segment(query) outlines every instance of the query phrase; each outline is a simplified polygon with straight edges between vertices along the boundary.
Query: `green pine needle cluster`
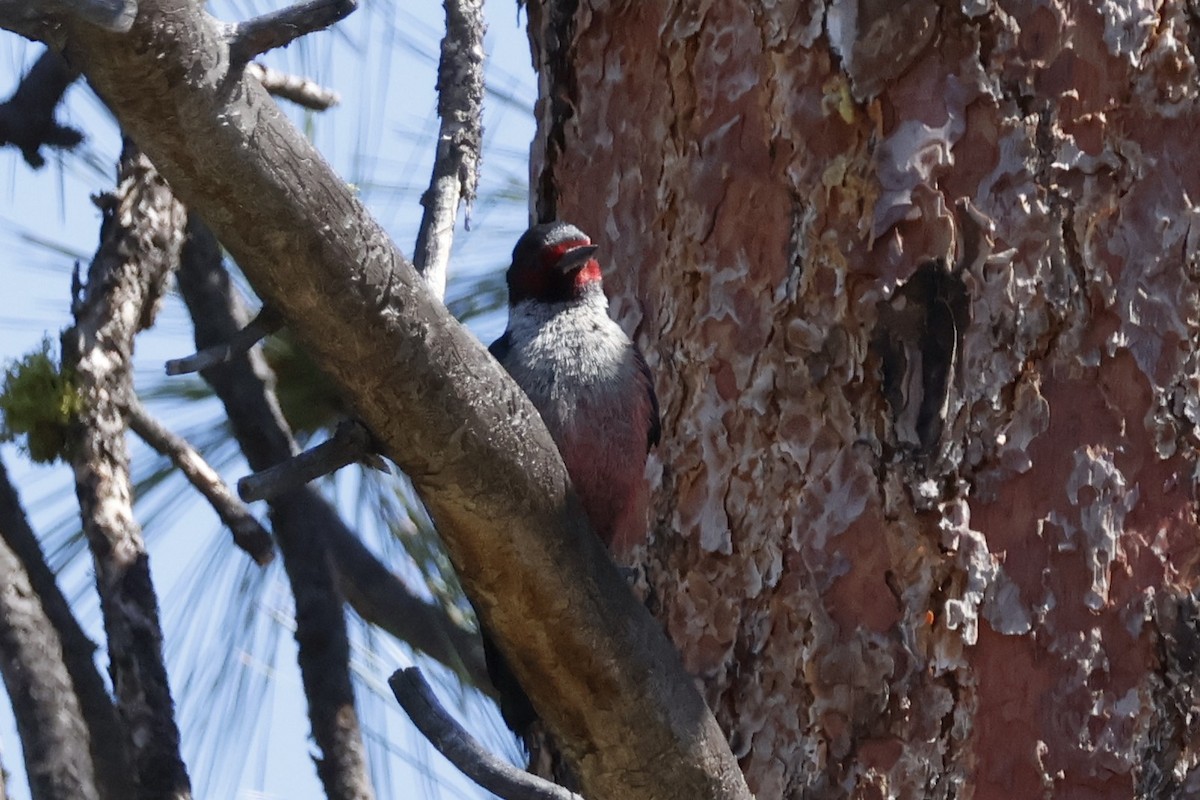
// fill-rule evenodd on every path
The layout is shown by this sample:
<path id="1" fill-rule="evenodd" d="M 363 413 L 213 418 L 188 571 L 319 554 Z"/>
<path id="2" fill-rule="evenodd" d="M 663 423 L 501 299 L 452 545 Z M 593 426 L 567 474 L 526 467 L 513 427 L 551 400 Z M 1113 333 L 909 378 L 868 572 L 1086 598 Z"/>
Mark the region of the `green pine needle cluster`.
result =
<path id="1" fill-rule="evenodd" d="M 52 341 L 47 336 L 39 349 L 9 364 L 5 370 L 0 398 L 0 441 L 22 440 L 22 448 L 35 462 L 50 463 L 67 455 L 68 427 L 81 410 L 82 400 L 69 375 L 64 374 L 54 356 Z"/>

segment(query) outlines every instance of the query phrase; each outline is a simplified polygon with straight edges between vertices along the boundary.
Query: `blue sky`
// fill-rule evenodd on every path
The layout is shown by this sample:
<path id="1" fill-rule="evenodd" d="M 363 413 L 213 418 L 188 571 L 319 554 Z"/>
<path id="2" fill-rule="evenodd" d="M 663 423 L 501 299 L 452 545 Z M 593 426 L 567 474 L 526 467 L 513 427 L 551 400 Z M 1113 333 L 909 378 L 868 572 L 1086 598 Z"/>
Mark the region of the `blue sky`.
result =
<path id="1" fill-rule="evenodd" d="M 347 181 L 352 183 L 404 252 L 410 252 L 420 217 L 419 197 L 428 180 L 437 122 L 433 89 L 444 10 L 433 0 L 395 5 L 368 1 L 334 30 L 308 37 L 264 59 L 271 66 L 310 77 L 342 94 L 342 106 L 320 115 L 288 110 Z M 47 167 L 33 172 L 11 148 L 0 150 L 0 252 L 6 290 L 0 293 L 0 359 L 6 362 L 28 352 L 66 326 L 72 262 L 88 260 L 97 242 L 99 214 L 88 197 L 110 188 L 119 141 L 117 129 L 95 96 L 81 83 L 72 88 L 59 117 L 86 132 L 89 139 L 78 153 L 60 157 L 50 153 Z M 451 267 L 451 297 L 464 290 L 454 280 L 504 269 L 513 243 L 527 223 L 527 162 L 536 84 L 516 3 L 500 2 L 487 7 L 488 94 L 485 103 L 485 147 L 480 200 L 471 215 L 471 231 L 460 230 Z M 241 653 L 243 670 L 268 688 L 263 706 L 248 712 L 269 722 L 253 743 L 221 762 L 226 770 L 242 756 L 246 760 L 234 781 L 240 798 L 304 798 L 321 796 L 309 755 L 308 728 L 292 646 L 286 586 L 269 586 L 259 623 L 279 639 L 273 663 Z M 210 621 L 202 605 L 222 600 L 182 594 L 216 539 L 228 538 L 211 511 L 176 482 L 140 505 L 169 643 L 221 621 Z M 483 795 L 445 766 L 393 706 L 377 699 L 363 708 L 375 737 L 375 766 L 388 765 L 380 797 L 475 797 Z M 78 512 L 69 471 L 64 467 L 31 467 L 11 444 L 0 449 L 37 531 L 76 528 Z M 140 391 L 161 383 L 163 361 L 191 351 L 190 325 L 177 298 L 167 301 L 155 329 L 138 339 L 136 381 Z M 361 693 L 386 692 L 383 682 L 393 669 L 409 664 L 406 653 L 381 638 L 374 642 L 360 641 L 354 656 Z M 95 639 L 103 638 L 87 560 L 77 559 L 67 564 L 60 580 Z M 6 96 L 42 48 L 10 34 L 0 34 L 0 96 Z M 443 694 L 453 710 L 497 746 L 512 748 L 489 705 L 447 693 Z M 11 774 L 10 797 L 28 798 L 17 738 L 6 706 L 0 724 L 0 759 Z M 203 425 L 216 417 L 213 405 L 157 405 L 154 410 L 174 429 Z M 216 17 L 231 22 L 284 5 L 264 0 L 228 0 L 210 5 Z M 197 729 L 228 724 L 189 707 L 182 710 L 186 751 L 197 747 Z M 349 522 L 364 519 L 351 481 L 339 480 L 334 491 Z M 502 313 L 473 322 L 473 329 L 486 343 L 504 327 Z M 181 692 L 179 664 L 195 654 L 172 654 L 172 680 L 178 701 Z M 230 481 L 245 473 L 237 460 L 225 470 Z M 230 546 L 221 552 L 231 560 L 243 557 Z M 147 452 L 134 442 L 135 465 Z"/>

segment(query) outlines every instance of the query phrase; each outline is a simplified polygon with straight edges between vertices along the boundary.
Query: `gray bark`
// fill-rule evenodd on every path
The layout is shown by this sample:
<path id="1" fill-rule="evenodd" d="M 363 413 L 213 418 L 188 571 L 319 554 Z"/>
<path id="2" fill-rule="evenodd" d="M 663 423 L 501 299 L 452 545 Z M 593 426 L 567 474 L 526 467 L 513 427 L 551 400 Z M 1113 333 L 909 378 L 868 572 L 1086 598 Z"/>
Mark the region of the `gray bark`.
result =
<path id="1" fill-rule="evenodd" d="M 118 800 L 132 796 L 133 791 L 122 729 L 112 700 L 94 661 L 95 645 L 82 630 L 44 557 L 40 546 L 4 469 L 0 464 L 0 537 L 16 558 L 38 600 L 46 620 L 53 629 L 52 637 L 56 640 L 85 726 L 99 795 L 106 800 Z"/>
<path id="2" fill-rule="evenodd" d="M 89 745 L 90 738 L 70 676 L 64 662 L 63 645 L 21 561 L 8 543 L 8 531 L 15 521 L 11 516 L 0 517 L 0 672 L 10 699 L 22 745 L 32 800 L 98 800 L 100 795 L 97 789 Z M 0 479 L 6 484 L 8 479 L 0 467 Z"/>
<path id="3" fill-rule="evenodd" d="M 63 366 L 72 372 L 85 406 L 75 427 L 71 455 L 84 532 L 95 561 L 97 587 L 107 635 L 111 677 L 139 798 L 190 798 L 190 784 L 179 751 L 179 734 L 162 653 L 162 636 L 157 604 L 141 531 L 134 517 L 122 401 L 133 392 L 131 365 L 134 335 L 150 324 L 164 284 L 177 260 L 183 237 L 184 211 L 148 161 L 128 145 L 122 156 L 116 193 L 101 198 L 106 213 L 99 248 L 91 265 L 82 296 L 74 299 L 75 326 L 63 334 Z"/>
<path id="4" fill-rule="evenodd" d="M 579 764 L 585 791 L 596 797 L 747 797 L 747 789 L 727 744 L 662 631 L 630 592 L 587 527 L 556 449 L 528 401 L 478 343 L 452 319 L 353 196 L 254 82 L 222 73 L 225 43 L 217 27 L 185 0 L 146 1 L 128 37 L 115 37 L 74 24 L 66 32 L 70 56 L 190 207 L 203 216 L 264 298 L 284 316 L 293 332 L 340 388 L 391 458 L 409 475 L 445 541 L 468 594 L 497 638 L 535 705 Z"/>

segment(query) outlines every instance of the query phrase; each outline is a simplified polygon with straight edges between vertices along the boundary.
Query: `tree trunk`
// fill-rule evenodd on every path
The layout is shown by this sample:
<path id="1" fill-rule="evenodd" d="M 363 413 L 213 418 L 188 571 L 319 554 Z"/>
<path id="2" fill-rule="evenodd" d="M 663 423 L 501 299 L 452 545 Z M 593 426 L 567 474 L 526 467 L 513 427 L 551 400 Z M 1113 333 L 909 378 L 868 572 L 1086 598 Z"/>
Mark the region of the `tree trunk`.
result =
<path id="1" fill-rule="evenodd" d="M 650 604 L 699 678 L 755 793 L 760 797 L 1190 797 L 1200 790 L 1195 744 L 1197 534 L 1195 481 L 1200 413 L 1200 275 L 1192 200 L 1200 188 L 1193 162 L 1200 28 L 1188 7 L 1173 1 L 1129 15 L 1064 4 L 818 2 L 760 7 L 742 2 L 613 4 L 530 3 L 530 31 L 541 87 L 532 173 L 538 217 L 573 220 L 603 246 L 616 315 L 647 352 L 664 410 L 664 439 L 651 468 L 658 486 L 654 538 L 642 556 L 652 577 Z"/>

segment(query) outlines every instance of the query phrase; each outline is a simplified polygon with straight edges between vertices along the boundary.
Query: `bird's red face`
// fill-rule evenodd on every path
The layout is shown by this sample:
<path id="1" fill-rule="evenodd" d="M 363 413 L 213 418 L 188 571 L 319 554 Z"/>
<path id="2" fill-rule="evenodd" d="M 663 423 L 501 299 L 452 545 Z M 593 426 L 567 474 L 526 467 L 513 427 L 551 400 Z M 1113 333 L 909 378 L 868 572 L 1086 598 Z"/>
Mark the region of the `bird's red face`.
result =
<path id="1" fill-rule="evenodd" d="M 602 277 L 600 266 L 594 255 L 598 248 L 592 244 L 589 238 L 573 226 L 559 223 L 546 226 L 534 226 L 518 243 L 507 277 L 512 305 L 528 298 L 549 303 L 565 302 L 581 297 L 590 286 L 601 283 Z"/>

